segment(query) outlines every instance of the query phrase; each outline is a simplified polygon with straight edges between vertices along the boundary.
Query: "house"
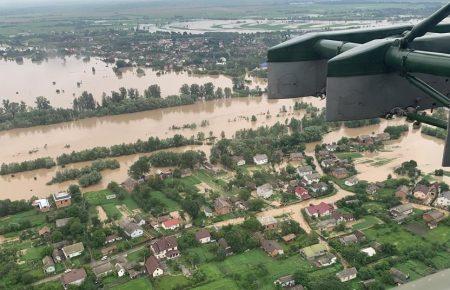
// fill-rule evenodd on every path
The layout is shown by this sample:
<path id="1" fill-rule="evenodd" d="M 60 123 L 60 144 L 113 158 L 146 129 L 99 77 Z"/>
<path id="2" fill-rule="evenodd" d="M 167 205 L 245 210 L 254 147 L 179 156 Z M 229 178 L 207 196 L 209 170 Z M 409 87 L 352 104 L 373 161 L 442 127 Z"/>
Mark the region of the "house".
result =
<path id="1" fill-rule="evenodd" d="M 116 234 L 112 234 L 108 236 L 105 239 L 105 244 L 115 243 L 113 242 L 118 241 L 122 239 L 122 237 L 121 237 Z"/>
<path id="2" fill-rule="evenodd" d="M 337 164 L 338 162 L 338 161 L 335 157 L 331 157 L 329 158 L 323 159 L 320 164 L 323 168 L 331 168 Z"/>
<path id="3" fill-rule="evenodd" d="M 176 238 L 172 236 L 168 236 L 170 237 L 163 237 L 155 240 L 151 243 L 150 248 L 153 253 L 156 257 L 156 258 L 161 259 L 167 258 L 168 259 L 173 259 L 179 257 L 180 255 Z"/>
<path id="4" fill-rule="evenodd" d="M 422 184 L 418 184 L 413 190 L 413 195 L 416 199 L 423 200 L 427 199 L 429 194 L 430 190 L 428 186 Z"/>
<path id="5" fill-rule="evenodd" d="M 334 219 L 338 222 L 350 222 L 355 220 L 353 215 L 350 213 L 342 213 L 337 211 L 333 211 L 331 215 L 333 219 Z"/>
<path id="6" fill-rule="evenodd" d="M 303 179 L 306 184 L 310 185 L 314 183 L 318 183 L 320 180 L 320 175 L 316 173 L 312 173 L 304 176 Z"/>
<path id="7" fill-rule="evenodd" d="M 52 257 L 55 263 L 56 261 L 56 263 L 63 262 L 61 261 L 65 258 L 63 253 L 61 249 L 59 249 L 55 248 L 52 253 Z"/>
<path id="8" fill-rule="evenodd" d="M 376 251 L 375 249 L 371 247 L 366 247 L 368 248 L 361 249 L 361 252 L 365 253 L 368 257 L 372 257 L 372 256 L 376 255 Z"/>
<path id="9" fill-rule="evenodd" d="M 354 234 L 348 234 L 350 235 L 343 236 L 339 238 L 340 243 L 347 246 L 348 245 L 354 244 L 358 243 L 358 239 L 356 235 Z"/>
<path id="10" fill-rule="evenodd" d="M 292 233 L 287 235 L 286 235 L 282 237 L 283 241 L 286 243 L 288 243 L 292 241 L 296 238 L 296 235 Z"/>
<path id="11" fill-rule="evenodd" d="M 131 178 L 127 178 L 125 181 L 120 184 L 122 188 L 123 188 L 129 193 L 131 193 L 138 184 L 138 181 L 134 179 Z"/>
<path id="12" fill-rule="evenodd" d="M 446 208 L 450 207 L 450 191 L 446 191 L 446 192 L 441 193 L 437 198 L 434 203 L 435 206 L 439 207 Z"/>
<path id="13" fill-rule="evenodd" d="M 257 188 L 257 196 L 266 199 L 273 195 L 273 189 L 271 184 L 267 183 L 262 185 L 258 187 Z"/>
<path id="14" fill-rule="evenodd" d="M 276 241 L 272 240 L 265 240 L 265 239 L 261 241 L 261 245 L 262 249 L 270 256 L 273 257 L 284 254 L 284 252 L 282 248 Z"/>
<path id="15" fill-rule="evenodd" d="M 268 163 L 268 158 L 266 154 L 258 154 L 253 157 L 253 160 L 256 165 L 263 165 Z"/>
<path id="16" fill-rule="evenodd" d="M 123 263 L 116 263 L 115 266 L 116 272 L 118 276 L 119 277 L 123 277 L 126 273 L 125 267 L 121 264 Z"/>
<path id="17" fill-rule="evenodd" d="M 180 221 L 177 219 L 170 219 L 165 221 L 161 224 L 161 227 L 166 230 L 174 230 L 180 227 Z"/>
<path id="18" fill-rule="evenodd" d="M 79 269 L 72 269 L 70 272 L 62 274 L 61 278 L 61 282 L 62 282 L 64 288 L 67 289 L 69 285 L 73 285 L 80 286 L 84 281 L 87 275 L 86 276 L 86 272 L 83 267 Z"/>
<path id="19" fill-rule="evenodd" d="M 306 247 L 301 249 L 300 251 L 304 256 L 305 258 L 310 260 L 323 255 L 327 252 L 327 248 L 326 245 L 322 244 L 318 243 L 320 244 L 315 244 L 311 246 Z"/>
<path id="20" fill-rule="evenodd" d="M 371 136 L 367 135 L 361 135 L 356 138 L 359 144 L 362 145 L 372 145 L 374 142 L 373 138 Z"/>
<path id="21" fill-rule="evenodd" d="M 337 167 L 339 168 L 336 168 L 331 171 L 331 175 L 336 178 L 341 179 L 347 178 L 349 174 L 349 171 L 348 173 L 347 169 L 341 167 Z"/>
<path id="22" fill-rule="evenodd" d="M 317 267 L 326 267 L 336 263 L 337 259 L 337 257 L 331 253 L 326 252 L 324 255 L 317 258 L 316 258 L 314 262 Z"/>
<path id="23" fill-rule="evenodd" d="M 368 185 L 366 189 L 366 192 L 371 195 L 375 195 L 378 191 L 380 188 L 379 186 L 373 183 L 372 183 L 368 184 Z"/>
<path id="24" fill-rule="evenodd" d="M 209 243 L 211 240 L 211 235 L 209 231 L 205 229 L 202 229 L 197 232 L 196 231 L 195 237 L 198 242 L 202 244 Z"/>
<path id="25" fill-rule="evenodd" d="M 270 216 L 260 216 L 262 217 L 257 217 L 258 220 L 263 227 L 267 230 L 271 229 L 275 229 L 277 226 L 277 221 L 274 217 Z"/>
<path id="26" fill-rule="evenodd" d="M 301 200 L 306 200 L 311 198 L 311 196 L 309 194 L 307 189 L 303 187 L 299 186 L 297 186 L 294 191 L 297 198 L 299 198 Z"/>
<path id="27" fill-rule="evenodd" d="M 51 233 L 51 231 L 49 227 L 47 226 L 45 226 L 40 229 L 38 231 L 39 236 L 45 236 Z"/>
<path id="28" fill-rule="evenodd" d="M 302 166 L 297 168 L 296 170 L 297 174 L 301 177 L 303 177 L 309 174 L 312 174 L 313 172 L 313 170 L 311 166 L 307 165 L 308 166 Z"/>
<path id="29" fill-rule="evenodd" d="M 290 153 L 289 157 L 291 161 L 302 161 L 304 158 L 304 154 L 301 152 L 292 152 L 294 153 Z"/>
<path id="30" fill-rule="evenodd" d="M 428 211 L 423 214 L 423 220 L 426 222 L 430 229 L 433 229 L 437 227 L 437 224 L 445 218 L 445 214 L 440 211 L 435 209 L 431 209 L 433 210 Z"/>
<path id="31" fill-rule="evenodd" d="M 111 246 L 104 247 L 100 250 L 103 256 L 105 256 L 109 255 L 113 253 L 117 250 L 117 246 L 115 245 L 109 245 Z"/>
<path id="32" fill-rule="evenodd" d="M 338 149 L 338 145 L 334 142 L 331 144 L 327 144 L 325 145 L 325 149 L 330 152 L 334 152 Z"/>
<path id="33" fill-rule="evenodd" d="M 67 192 L 60 192 L 52 194 L 53 198 L 53 199 L 57 208 L 61 208 L 66 207 L 71 205 L 71 195 Z"/>
<path id="34" fill-rule="evenodd" d="M 330 215 L 334 208 L 333 206 L 327 203 L 323 202 L 319 203 L 321 204 L 316 205 L 312 204 L 305 209 L 306 214 L 311 217 L 315 217 L 316 218 Z"/>
<path id="35" fill-rule="evenodd" d="M 359 243 L 360 242 L 364 242 L 366 239 L 366 237 L 364 233 L 360 230 L 356 230 L 354 233 L 354 234 L 357 238 Z"/>
<path id="36" fill-rule="evenodd" d="M 346 282 L 356 278 L 357 274 L 357 271 L 355 267 L 353 267 L 351 268 L 345 269 L 337 273 L 336 274 L 337 278 L 342 282 Z"/>
<path id="37" fill-rule="evenodd" d="M 94 262 L 92 265 L 92 270 L 97 279 L 108 275 L 113 272 L 113 268 L 111 263 L 108 261 L 101 261 L 97 262 Z"/>
<path id="38" fill-rule="evenodd" d="M 223 238 L 221 238 L 218 240 L 219 248 L 223 250 L 226 256 L 229 256 L 233 254 L 233 252 L 231 248 L 228 244 L 226 240 Z"/>
<path id="39" fill-rule="evenodd" d="M 133 218 L 134 222 L 138 224 L 139 226 L 143 226 L 147 223 L 146 222 L 145 218 L 142 215 L 138 214 L 140 215 L 135 215 Z"/>
<path id="40" fill-rule="evenodd" d="M 63 218 L 61 219 L 57 219 L 55 222 L 57 228 L 61 228 L 67 225 L 68 223 L 71 219 L 72 218 Z"/>
<path id="41" fill-rule="evenodd" d="M 44 212 L 48 212 L 50 209 L 50 204 L 48 200 L 49 199 L 38 199 L 34 201 L 33 201 L 32 205 L 38 209 L 39 211 Z"/>
<path id="42" fill-rule="evenodd" d="M 152 255 L 146 260 L 145 265 L 146 270 L 149 276 L 154 278 L 160 276 L 164 274 L 164 272 L 163 268 L 160 263 L 156 257 Z"/>
<path id="43" fill-rule="evenodd" d="M 319 182 L 311 184 L 310 188 L 312 192 L 316 194 L 316 195 L 319 194 L 325 193 L 328 189 L 328 185 L 324 182 Z"/>
<path id="44" fill-rule="evenodd" d="M 296 283 L 293 275 L 289 275 L 281 277 L 274 281 L 274 284 L 277 285 L 278 285 L 284 288 L 294 286 Z"/>
<path id="45" fill-rule="evenodd" d="M 338 224 L 338 221 L 333 218 L 328 219 L 319 221 L 316 225 L 317 228 L 322 231 L 326 230 L 330 231 L 334 229 Z"/>
<path id="46" fill-rule="evenodd" d="M 246 163 L 245 159 L 241 156 L 233 156 L 232 159 L 234 163 L 238 166 L 242 166 L 246 164 Z"/>
<path id="47" fill-rule="evenodd" d="M 344 184 L 347 186 L 353 186 L 357 184 L 359 183 L 357 182 L 359 182 L 357 178 L 353 176 L 354 177 L 351 177 L 346 180 L 345 180 Z"/>
<path id="48" fill-rule="evenodd" d="M 407 215 L 412 213 L 413 212 L 413 208 L 412 204 L 408 203 L 391 208 L 390 211 L 391 215 L 396 216 L 403 214 L 403 215 Z"/>
<path id="49" fill-rule="evenodd" d="M 404 273 L 401 271 L 395 268 L 391 268 L 389 272 L 395 283 L 399 285 L 402 284 L 407 283 L 409 280 L 409 275 Z"/>
<path id="50" fill-rule="evenodd" d="M 220 215 L 224 215 L 229 213 L 232 211 L 232 207 L 231 206 L 225 198 L 221 197 L 220 197 L 216 199 L 214 203 L 215 209 L 216 214 Z"/>
<path id="51" fill-rule="evenodd" d="M 144 234 L 142 227 L 140 226 L 136 223 L 130 220 L 126 219 L 122 219 L 119 223 L 119 225 L 123 230 L 126 235 L 131 238 L 135 238 L 140 237 Z"/>
<path id="52" fill-rule="evenodd" d="M 206 217 L 210 217 L 213 216 L 213 212 L 212 212 L 211 208 L 210 208 L 206 206 L 204 207 L 203 208 L 203 213 L 204 213 Z"/>
<path id="53" fill-rule="evenodd" d="M 66 259 L 72 258 L 77 256 L 81 255 L 84 250 L 84 247 L 82 242 L 81 242 L 66 246 L 61 249 Z"/>
<path id="54" fill-rule="evenodd" d="M 405 199 L 407 196 L 409 192 L 409 187 L 405 185 L 402 185 L 398 187 L 395 193 L 395 196 L 401 199 Z"/>
<path id="55" fill-rule="evenodd" d="M 45 273 L 49 274 L 55 272 L 55 264 L 53 260 L 50 256 L 45 256 L 42 260 L 44 271 Z"/>

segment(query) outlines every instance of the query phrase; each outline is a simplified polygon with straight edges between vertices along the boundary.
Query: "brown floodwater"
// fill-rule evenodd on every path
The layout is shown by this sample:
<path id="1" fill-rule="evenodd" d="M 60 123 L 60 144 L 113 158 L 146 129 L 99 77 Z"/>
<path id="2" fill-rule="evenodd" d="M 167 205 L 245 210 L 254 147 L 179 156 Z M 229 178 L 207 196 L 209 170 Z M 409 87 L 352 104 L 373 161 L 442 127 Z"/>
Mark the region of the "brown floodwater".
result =
<path id="1" fill-rule="evenodd" d="M 121 76 L 116 75 L 112 69 L 113 65 L 104 62 L 97 58 L 92 58 L 88 63 L 74 57 L 66 57 L 65 59 L 59 58 L 51 58 L 40 63 L 34 63 L 26 58 L 22 64 L 18 64 L 14 61 L 0 61 L 0 100 L 5 99 L 12 101 L 25 101 L 28 105 L 33 105 L 37 96 L 46 96 L 54 107 L 71 107 L 74 97 L 78 97 L 84 90 L 93 94 L 97 101 L 101 101 L 103 92 L 109 94 L 113 90 L 117 91 L 121 87 L 138 89 L 140 93 L 153 84 L 158 84 L 161 88 L 162 97 L 179 93 L 179 88 L 184 84 L 204 84 L 211 81 L 216 87 L 232 87 L 231 78 L 222 75 L 212 76 L 189 74 L 185 72 L 166 72 L 158 77 L 157 72 L 149 68 L 143 68 L 145 75 L 138 75 L 135 67 L 124 70 Z M 93 66 L 95 70 L 95 75 L 92 71 Z"/>
<path id="2" fill-rule="evenodd" d="M 98 146 L 110 146 L 116 144 L 134 142 L 139 139 L 146 139 L 151 136 L 163 138 L 171 137 L 175 134 L 180 134 L 189 137 L 203 131 L 207 137 L 211 131 L 214 136 L 220 137 L 222 130 L 227 137 L 231 137 L 236 131 L 245 128 L 254 128 L 264 125 L 272 125 L 278 121 L 283 122 L 288 118 L 295 116 L 300 116 L 303 112 L 295 112 L 291 109 L 296 99 L 270 100 L 264 97 L 239 98 L 224 100 L 207 101 L 191 105 L 149 111 L 123 115 L 93 118 L 53 125 L 11 130 L 0 132 L 0 160 L 5 163 L 16 162 L 48 156 L 54 158 L 63 153 L 68 153 Z M 56 167 L 48 170 L 44 169 L 15 174 L 14 176 L 0 176 L 0 199 L 9 198 L 13 199 L 28 198 L 34 195 L 39 196 L 46 196 L 54 191 L 67 188 L 73 181 L 49 186 L 45 185 L 60 168 Z M 102 171 L 103 179 L 101 183 L 87 189 L 94 190 L 104 188 L 112 180 L 120 182 L 126 179 L 128 167 L 141 155 L 131 155 L 117 158 L 121 164 L 121 169 Z M 169 128 L 173 125 L 180 127 L 188 123 L 196 123 L 198 128 L 175 130 Z M 324 101 L 316 98 L 307 98 L 307 101 L 317 106 L 324 106 Z M 68 165 L 69 168 L 87 166 L 89 161 L 75 164 Z M 210 124 L 204 128 L 200 126 L 201 120 L 207 120 Z M 248 121 L 252 114 L 257 116 L 257 122 Z M 199 148 L 209 154 L 209 146 L 202 146 Z M 288 109 L 288 113 L 280 113 L 283 106 Z M 189 147 L 174 149 L 179 150 L 193 149 Z M 271 117 L 267 119 L 267 111 Z M 67 143 L 71 148 L 65 148 Z"/>
<path id="3" fill-rule="evenodd" d="M 304 112 L 291 110 L 296 99 L 270 100 L 264 97 L 240 98 L 202 102 L 191 105 L 149 111 L 130 114 L 87 119 L 53 125 L 11 130 L 0 132 L 0 163 L 18 162 L 35 158 L 49 156 L 54 158 L 63 153 L 68 153 L 98 146 L 110 146 L 116 144 L 134 142 L 139 139 L 146 139 L 151 136 L 165 138 L 178 134 L 189 137 L 201 132 L 219 137 L 222 131 L 230 138 L 238 129 L 255 128 L 262 125 L 272 125 L 278 121 L 283 122 L 292 116 L 301 117 Z M 420 131 L 411 129 L 400 139 L 387 144 L 385 152 L 367 153 L 363 157 L 355 160 L 359 178 L 370 181 L 383 180 L 397 166 L 403 162 L 412 159 L 416 160 L 423 171 L 428 173 L 440 167 L 444 141 L 422 135 Z M 73 181 L 47 186 L 46 184 L 60 168 L 56 167 L 15 174 L 15 176 L 0 176 L 0 199 L 8 198 L 13 199 L 29 198 L 34 195 L 44 197 L 55 191 L 67 188 Z M 343 136 L 354 137 L 361 135 L 381 132 L 389 124 L 403 124 L 404 120 L 382 120 L 381 124 L 352 129 L 343 127 L 324 136 L 324 142 L 335 142 Z M 120 169 L 102 171 L 103 181 L 84 190 L 95 190 L 104 188 L 112 180 L 120 182 L 126 179 L 128 167 L 141 155 L 119 156 Z M 171 73 L 156 78 L 152 83 L 159 83 L 164 91 L 165 87 L 173 89 L 175 94 L 181 85 L 194 78 L 196 83 L 211 81 L 210 77 L 197 78 L 182 74 Z M 104 88 L 115 89 L 124 85 L 111 71 L 109 77 L 97 86 L 93 83 L 90 84 L 100 95 Z M 89 83 L 87 79 L 101 82 L 95 78 L 101 74 L 99 70 L 94 77 L 90 71 L 91 64 L 86 64 L 79 60 L 73 59 L 70 63 L 76 63 L 80 66 L 74 74 L 80 76 L 79 69 L 87 69 L 81 90 Z M 45 90 L 54 89 L 51 76 L 60 77 L 55 81 L 63 83 L 64 77 L 56 73 L 49 72 L 45 85 L 36 82 L 36 87 Z M 60 74 L 68 74 L 61 65 L 52 61 L 41 65 L 31 64 L 21 66 L 26 71 L 35 69 L 52 64 Z M 133 88 L 142 81 L 132 72 L 126 72 L 121 80 L 129 78 Z M 221 76 L 215 79 L 216 85 L 229 86 L 231 82 L 228 77 Z M 190 149 L 200 149 L 209 154 L 209 145 L 173 149 L 179 151 Z M 169 128 L 174 125 L 180 127 L 194 122 L 198 128 L 175 130 Z M 325 101 L 316 98 L 304 99 L 319 107 L 324 107 Z M 89 161 L 66 166 L 70 168 L 78 168 L 88 165 Z M 33 98 L 18 94 L 16 101 L 22 99 L 33 102 Z M 67 98 L 61 95 L 53 96 L 67 105 Z M 315 144 L 308 144 L 307 151 L 312 154 Z M 208 120 L 209 126 L 199 127 L 202 120 Z M 265 85 L 264 81 L 254 80 L 253 85 Z M 249 121 L 250 115 L 256 115 L 258 120 L 254 122 Z M 66 82 L 75 88 L 76 79 Z M 279 113 L 284 106 L 288 109 L 288 113 Z M 5 73 L 4 66 L 0 64 L 0 73 Z M 167 77 L 167 85 L 163 85 L 161 81 Z M 146 80 L 141 86 L 149 85 Z M 18 88 L 21 84 L 17 83 L 13 87 Z M 450 178 L 444 177 L 444 181 L 450 181 Z M 268 119 L 267 112 L 272 116 Z M 6 88 L 0 88 L 0 93 Z M 45 70 L 40 74 L 46 74 Z"/>

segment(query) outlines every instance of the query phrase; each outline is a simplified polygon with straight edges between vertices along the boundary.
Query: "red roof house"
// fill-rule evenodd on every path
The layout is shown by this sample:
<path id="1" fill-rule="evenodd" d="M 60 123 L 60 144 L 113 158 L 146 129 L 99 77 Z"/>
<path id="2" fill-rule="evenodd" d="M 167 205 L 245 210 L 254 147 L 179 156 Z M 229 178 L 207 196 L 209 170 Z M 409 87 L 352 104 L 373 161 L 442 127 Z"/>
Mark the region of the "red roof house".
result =
<path id="1" fill-rule="evenodd" d="M 166 229 L 167 230 L 172 230 L 176 229 L 180 227 L 180 223 L 178 219 L 170 219 L 163 222 L 162 223 L 162 228 Z"/>
<path id="2" fill-rule="evenodd" d="M 311 198 L 310 194 L 309 196 L 308 190 L 303 187 L 299 186 L 298 185 L 295 189 L 295 193 L 296 197 L 302 200 L 306 200 Z"/>
<path id="3" fill-rule="evenodd" d="M 321 204 L 316 205 L 312 204 L 308 207 L 306 209 L 306 213 L 311 217 L 320 217 L 330 215 L 334 209 L 335 208 L 331 205 L 327 203 L 323 202 L 319 203 Z"/>

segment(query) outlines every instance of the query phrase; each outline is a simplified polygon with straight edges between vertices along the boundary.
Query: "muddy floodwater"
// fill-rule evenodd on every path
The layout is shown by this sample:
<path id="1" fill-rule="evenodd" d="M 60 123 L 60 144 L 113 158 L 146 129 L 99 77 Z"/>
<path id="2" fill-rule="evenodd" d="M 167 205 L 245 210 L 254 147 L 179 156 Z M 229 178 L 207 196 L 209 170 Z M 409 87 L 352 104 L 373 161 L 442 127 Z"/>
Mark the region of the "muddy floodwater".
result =
<path id="1" fill-rule="evenodd" d="M 97 101 L 101 101 L 103 92 L 109 94 L 113 90 L 117 91 L 121 87 L 138 89 L 140 93 L 153 84 L 158 84 L 161 88 L 162 97 L 179 93 L 179 88 L 184 84 L 203 84 L 211 81 L 216 87 L 232 87 L 232 82 L 230 78 L 222 75 L 213 76 L 195 75 L 184 72 L 166 72 L 158 76 L 156 71 L 149 68 L 143 68 L 145 75 L 138 75 L 135 68 L 127 69 L 119 76 L 114 73 L 111 64 L 107 64 L 96 57 L 87 62 L 71 56 L 64 59 L 58 58 L 51 58 L 40 63 L 34 63 L 27 59 L 22 64 L 18 64 L 14 61 L 0 61 L 0 78 L 2 82 L 0 88 L 0 100 L 7 99 L 14 101 L 25 101 L 28 105 L 33 105 L 37 96 L 46 96 L 54 107 L 71 107 L 74 97 L 78 97 L 84 90 L 93 94 Z M 91 69 L 95 67 L 95 74 Z"/>
<path id="2" fill-rule="evenodd" d="M 98 146 L 109 146 L 122 143 L 128 143 L 153 137 L 166 138 L 178 133 L 188 137 L 201 132 L 219 137 L 223 131 L 226 137 L 231 137 L 237 130 L 282 122 L 291 117 L 302 117 L 303 111 L 293 111 L 292 106 L 297 99 L 268 100 L 266 96 L 200 102 L 190 105 L 122 115 L 86 119 L 53 125 L 11 130 L 0 132 L 0 163 L 18 162 L 48 156 L 55 158 L 63 153 L 68 153 Z M 24 100 L 28 103 L 33 103 L 35 96 L 42 95 L 48 96 L 54 106 L 70 106 L 73 92 L 76 96 L 84 90 L 92 91 L 97 98 L 104 91 L 116 90 L 121 86 L 137 88 L 141 91 L 149 85 L 156 83 L 160 85 L 164 95 L 177 93 L 180 86 L 184 83 L 204 83 L 210 81 L 217 86 L 231 86 L 231 80 L 226 76 L 210 77 L 198 77 L 185 74 L 168 73 L 158 77 L 155 72 L 146 69 L 146 76 L 140 77 L 132 70 L 125 72 L 120 79 L 100 60 L 94 59 L 87 63 L 75 58 L 68 58 L 65 63 L 60 59 L 53 59 L 41 64 L 25 63 L 21 65 L 11 62 L 0 64 L 0 76 L 8 76 L 9 81 L 3 82 L 0 88 L 0 96 L 16 101 Z M 444 142 L 438 139 L 422 135 L 419 130 L 413 130 L 410 124 L 410 130 L 398 140 L 390 141 L 383 152 L 365 153 L 363 157 L 355 160 L 359 178 L 370 181 L 384 180 L 393 169 L 405 161 L 413 159 L 417 161 L 421 170 L 428 173 L 440 168 Z M 44 169 L 4 176 L 0 176 L 0 199 L 27 199 L 33 196 L 45 197 L 58 190 L 66 189 L 75 180 L 49 186 L 45 185 L 60 168 L 56 167 L 48 170 Z M 404 120 L 382 120 L 380 124 L 353 129 L 345 128 L 325 134 L 323 142 L 327 143 L 339 140 L 343 136 L 354 137 L 364 134 L 381 133 L 388 124 L 404 124 Z M 102 182 L 86 189 L 84 191 L 102 189 L 112 180 L 120 182 L 126 179 L 129 166 L 138 159 L 140 155 L 131 155 L 117 158 L 121 165 L 120 169 L 102 171 Z M 178 151 L 193 149 L 202 150 L 209 154 L 210 146 L 204 145 L 172 149 Z M 326 101 L 311 97 L 302 99 L 318 107 L 324 107 Z M 194 129 L 171 129 L 172 126 L 181 127 L 192 122 L 198 126 Z M 89 165 L 90 161 L 68 165 L 67 168 L 79 168 Z M 307 152 L 312 155 L 315 144 L 308 144 Z M 259 85 L 264 87 L 266 83 L 254 81 L 252 86 Z M 249 121 L 252 114 L 258 118 L 256 122 Z M 207 126 L 200 126 L 203 120 L 210 122 Z M 91 73 L 91 66 L 96 66 L 96 74 Z M 54 93 L 57 88 L 65 91 L 59 94 Z M 75 84 L 81 80 L 80 88 Z M 450 181 L 449 177 L 444 177 L 444 181 Z M 281 113 L 284 108 L 288 111 Z"/>
<path id="3" fill-rule="evenodd" d="M 270 100 L 264 97 L 239 98 L 201 102 L 191 105 L 161 109 L 130 114 L 87 119 L 59 124 L 12 130 L 0 132 L 0 160 L 6 163 L 23 161 L 48 156 L 55 158 L 63 153 L 68 153 L 98 146 L 109 146 L 117 144 L 134 142 L 139 139 L 146 139 L 150 136 L 164 138 L 179 134 L 189 137 L 203 131 L 207 137 L 211 131 L 214 136 L 220 136 L 223 131 L 227 137 L 231 137 L 237 130 L 265 125 L 272 125 L 279 121 L 283 122 L 288 118 L 295 116 L 301 116 L 302 112 L 293 112 L 292 107 L 296 99 Z M 53 191 L 67 188 L 73 181 L 49 186 L 45 185 L 60 168 L 56 167 L 48 170 L 44 169 L 15 174 L 14 176 L 0 176 L 0 199 L 9 198 L 13 199 L 28 198 L 34 195 L 39 196 L 46 196 Z M 87 188 L 91 190 L 104 188 L 112 180 L 120 182 L 126 179 L 128 168 L 140 155 L 131 155 L 117 158 L 121 164 L 121 168 L 116 170 L 106 170 L 102 172 L 103 179 L 100 184 Z M 197 123 L 197 129 L 184 129 L 176 130 L 170 129 L 174 125 L 180 127 L 188 123 Z M 173 150 L 199 149 L 209 154 L 210 146 L 201 146 L 178 148 Z M 78 168 L 88 165 L 89 161 L 68 165 L 67 168 Z M 314 98 L 306 99 L 319 107 L 324 105 L 322 100 Z M 204 127 L 199 126 L 203 120 L 207 120 L 210 124 Z M 257 121 L 252 123 L 249 119 L 253 115 L 257 116 Z M 280 113 L 283 107 L 288 109 L 288 113 Z M 65 147 L 70 144 L 70 148 Z"/>

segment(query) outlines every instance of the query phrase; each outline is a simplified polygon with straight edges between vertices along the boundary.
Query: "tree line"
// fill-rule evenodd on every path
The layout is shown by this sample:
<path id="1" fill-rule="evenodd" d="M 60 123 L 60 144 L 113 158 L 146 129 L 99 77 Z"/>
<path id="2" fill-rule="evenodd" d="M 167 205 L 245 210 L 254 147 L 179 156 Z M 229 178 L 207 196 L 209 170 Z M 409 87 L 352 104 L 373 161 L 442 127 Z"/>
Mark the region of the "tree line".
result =
<path id="1" fill-rule="evenodd" d="M 8 174 L 27 171 L 43 168 L 49 169 L 57 165 L 63 166 L 72 163 L 115 157 L 140 153 L 147 153 L 159 150 L 192 145 L 201 145 L 202 142 L 194 139 L 194 137 L 188 138 L 178 134 L 177 134 L 172 137 L 162 139 L 151 137 L 146 141 L 139 140 L 134 143 L 115 145 L 108 147 L 96 147 L 79 151 L 74 151 L 70 153 L 65 153 L 57 157 L 56 161 L 50 157 L 40 158 L 33 160 L 20 163 L 3 163 L 0 167 L 0 175 Z M 54 182 L 60 179 L 69 178 L 72 173 L 66 172 L 66 173 L 58 175 Z"/>
<path id="2" fill-rule="evenodd" d="M 106 169 L 115 169 L 120 168 L 120 164 L 117 160 L 113 159 L 108 159 L 106 160 L 97 160 L 93 162 L 90 166 L 86 166 L 80 169 L 75 168 L 69 169 L 65 169 L 61 171 L 57 171 L 54 177 L 46 184 L 50 185 L 56 183 L 61 183 L 66 181 L 71 180 L 77 179 L 87 175 L 91 176 L 94 171 L 99 172 Z M 85 176 L 82 180 L 86 180 Z M 79 184 L 84 186 L 81 183 Z"/>
<path id="3" fill-rule="evenodd" d="M 253 90 L 247 89 L 243 91 L 237 90 L 234 94 L 231 88 L 222 89 L 221 87 L 216 88 L 213 83 L 209 82 L 203 85 L 194 84 L 190 85 L 184 84 L 180 89 L 180 95 L 172 95 L 162 98 L 160 86 L 156 84 L 150 85 L 141 95 L 138 90 L 133 88 L 127 89 L 122 87 L 117 91 L 111 91 L 110 95 L 103 93 L 101 103 L 97 102 L 92 94 L 85 91 L 78 97 L 73 100 L 72 108 L 57 108 L 53 107 L 48 99 L 42 96 L 36 98 L 34 107 L 29 106 L 22 102 L 12 102 L 8 100 L 3 100 L 0 110 L 0 130 L 7 130 L 15 128 L 21 128 L 65 122 L 92 117 L 124 114 L 157 109 L 192 104 L 199 100 L 210 100 L 228 98 L 239 96 L 259 95 L 263 92 L 259 89 Z"/>

